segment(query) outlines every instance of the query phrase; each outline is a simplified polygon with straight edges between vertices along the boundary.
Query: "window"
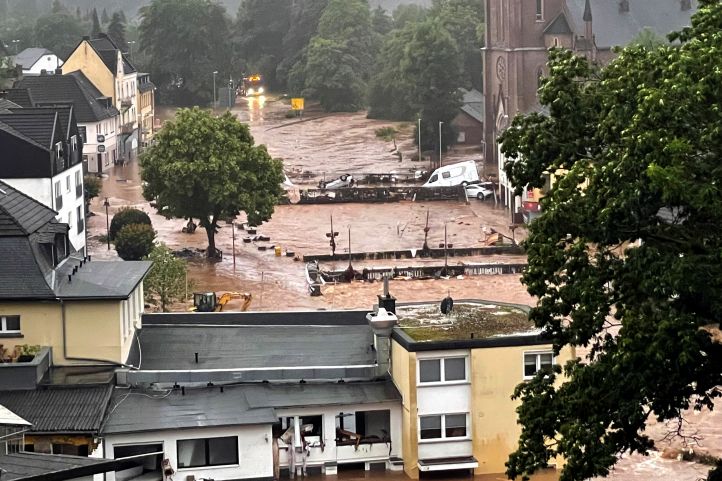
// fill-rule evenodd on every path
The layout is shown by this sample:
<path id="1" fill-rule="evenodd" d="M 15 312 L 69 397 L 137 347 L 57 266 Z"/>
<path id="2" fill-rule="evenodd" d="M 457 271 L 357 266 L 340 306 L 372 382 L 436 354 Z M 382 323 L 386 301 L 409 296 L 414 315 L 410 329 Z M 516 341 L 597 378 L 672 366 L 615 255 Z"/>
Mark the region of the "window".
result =
<path id="1" fill-rule="evenodd" d="M 438 179 L 438 174 L 435 174 L 430 178 L 428 182 L 431 183 L 433 183 L 437 181 Z"/>
<path id="2" fill-rule="evenodd" d="M 81 197 L 83 193 L 82 178 L 81 172 L 82 171 L 78 170 L 75 173 L 75 180 L 76 198 L 77 198 Z"/>
<path id="3" fill-rule="evenodd" d="M 448 357 L 450 358 L 432 359 L 423 359 L 419 360 L 419 383 L 457 382 L 462 381 L 466 381 L 466 357 Z"/>
<path id="4" fill-rule="evenodd" d="M 58 181 L 55 181 L 54 185 L 55 201 L 55 209 L 58 210 L 62 208 L 62 198 L 61 183 L 58 179 Z"/>
<path id="5" fill-rule="evenodd" d="M 231 436 L 227 437 L 207 438 L 184 440 L 177 440 L 177 456 L 178 468 L 185 468 L 209 466 L 234 465 L 239 464 L 238 447 L 238 436 Z"/>
<path id="6" fill-rule="evenodd" d="M 87 141 L 87 134 L 86 127 L 84 126 L 78 126 L 79 133 L 83 143 L 86 143 Z"/>
<path id="7" fill-rule="evenodd" d="M 442 178 L 447 179 L 451 177 L 451 173 L 447 171 L 443 172 L 442 173 Z"/>
<path id="8" fill-rule="evenodd" d="M 72 219 L 73 213 L 71 209 L 71 212 L 68 213 L 68 219 L 67 223 L 69 228 L 72 229 L 72 223 L 73 223 Z"/>
<path id="9" fill-rule="evenodd" d="M 421 440 L 459 438 L 467 438 L 467 413 L 460 413 L 458 414 L 446 414 L 423 416 L 419 416 L 419 437 Z"/>
<path id="10" fill-rule="evenodd" d="M 536 21 L 543 21 L 543 8 L 544 10 L 543 0 L 536 0 Z"/>
<path id="11" fill-rule="evenodd" d="M 537 353 L 524 353 L 524 379 L 531 379 L 538 371 L 544 369 L 546 370 L 551 369 L 554 360 L 552 352 L 541 352 Z"/>
<path id="12" fill-rule="evenodd" d="M 82 213 L 82 208 L 83 207 L 79 206 L 76 208 L 77 224 L 77 230 L 78 234 L 82 233 L 84 230 L 84 221 Z"/>
<path id="13" fill-rule="evenodd" d="M 70 455 L 75 456 L 80 456 L 87 457 L 89 454 L 88 445 L 81 445 L 77 446 L 72 444 L 60 444 L 52 443 L 52 454 Z"/>
<path id="14" fill-rule="evenodd" d="M 71 180 L 69 175 L 67 175 L 65 181 L 66 179 L 66 192 L 69 193 L 71 189 Z"/>
<path id="15" fill-rule="evenodd" d="M 13 333 L 20 333 L 20 315 L 8 315 L 6 316 L 0 316 L 0 334 Z"/>

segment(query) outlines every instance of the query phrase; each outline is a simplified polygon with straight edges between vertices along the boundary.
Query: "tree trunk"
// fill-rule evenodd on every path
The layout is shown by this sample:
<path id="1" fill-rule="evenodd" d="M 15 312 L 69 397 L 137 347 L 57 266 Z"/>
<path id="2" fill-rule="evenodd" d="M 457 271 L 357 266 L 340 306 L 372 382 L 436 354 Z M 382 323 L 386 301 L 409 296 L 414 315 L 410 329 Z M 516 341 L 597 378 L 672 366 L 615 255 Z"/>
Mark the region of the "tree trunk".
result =
<path id="1" fill-rule="evenodd" d="M 204 227 L 206 231 L 208 240 L 207 258 L 217 258 L 219 254 L 215 246 L 215 242 L 216 224 L 215 220 L 212 222 L 205 222 Z"/>

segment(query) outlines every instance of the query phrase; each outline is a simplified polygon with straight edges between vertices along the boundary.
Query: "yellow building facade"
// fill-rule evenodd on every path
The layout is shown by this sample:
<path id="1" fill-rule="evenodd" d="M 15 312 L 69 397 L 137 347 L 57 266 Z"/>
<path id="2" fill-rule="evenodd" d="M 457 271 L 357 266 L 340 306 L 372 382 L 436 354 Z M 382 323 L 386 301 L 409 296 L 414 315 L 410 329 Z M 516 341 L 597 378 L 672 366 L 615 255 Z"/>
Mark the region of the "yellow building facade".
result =
<path id="1" fill-rule="evenodd" d="M 62 71 L 63 75 L 80 70 L 100 92 L 105 96 L 113 99 L 113 105 L 117 104 L 115 79 L 114 73 L 109 70 L 98 53 L 92 46 L 86 38 L 75 48 L 62 67 Z"/>
<path id="2" fill-rule="evenodd" d="M 409 477 L 417 480 L 423 471 L 440 471 L 448 469 L 472 469 L 477 479 L 504 479 L 505 465 L 509 455 L 516 449 L 521 429 L 517 422 L 516 409 L 521 402 L 510 399 L 515 387 L 531 377 L 532 372 L 552 363 L 562 365 L 576 356 L 575 351 L 569 347 L 554 357 L 551 344 L 543 342 L 537 335 L 500 337 L 437 342 L 416 342 L 401 329 L 395 328 L 391 348 L 391 373 L 393 381 L 402 396 L 403 446 L 404 470 Z M 535 481 L 556 480 L 556 470 L 533 477 Z"/>

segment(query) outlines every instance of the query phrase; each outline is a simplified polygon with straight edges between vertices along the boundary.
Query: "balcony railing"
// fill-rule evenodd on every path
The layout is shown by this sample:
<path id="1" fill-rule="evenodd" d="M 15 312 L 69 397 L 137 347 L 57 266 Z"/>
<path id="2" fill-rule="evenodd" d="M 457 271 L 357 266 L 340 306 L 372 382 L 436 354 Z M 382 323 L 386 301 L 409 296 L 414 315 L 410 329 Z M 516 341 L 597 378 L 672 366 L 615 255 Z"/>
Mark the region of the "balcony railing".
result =
<path id="1" fill-rule="evenodd" d="M 122 135 L 123 134 L 129 135 L 133 133 L 133 123 L 131 122 L 121 126 L 120 130 Z"/>
<path id="2" fill-rule="evenodd" d="M 132 105 L 132 99 L 130 98 L 123 98 L 125 99 L 121 99 L 121 107 L 127 109 L 131 107 Z"/>

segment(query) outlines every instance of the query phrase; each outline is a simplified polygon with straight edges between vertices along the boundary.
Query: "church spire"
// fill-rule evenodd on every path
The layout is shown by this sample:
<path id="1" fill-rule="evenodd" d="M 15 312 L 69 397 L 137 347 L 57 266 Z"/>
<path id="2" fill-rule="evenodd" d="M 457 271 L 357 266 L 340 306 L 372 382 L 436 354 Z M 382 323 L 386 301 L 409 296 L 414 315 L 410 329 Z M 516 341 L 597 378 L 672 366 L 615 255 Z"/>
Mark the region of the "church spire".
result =
<path id="1" fill-rule="evenodd" d="M 583 20 L 586 22 L 591 22 L 592 20 L 592 14 L 591 9 L 590 0 L 585 0 L 585 6 L 583 16 Z"/>

